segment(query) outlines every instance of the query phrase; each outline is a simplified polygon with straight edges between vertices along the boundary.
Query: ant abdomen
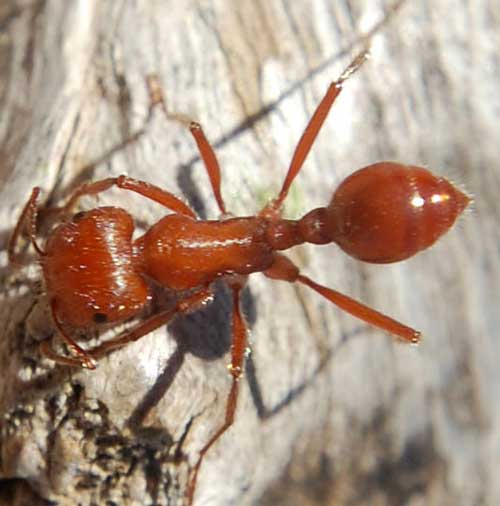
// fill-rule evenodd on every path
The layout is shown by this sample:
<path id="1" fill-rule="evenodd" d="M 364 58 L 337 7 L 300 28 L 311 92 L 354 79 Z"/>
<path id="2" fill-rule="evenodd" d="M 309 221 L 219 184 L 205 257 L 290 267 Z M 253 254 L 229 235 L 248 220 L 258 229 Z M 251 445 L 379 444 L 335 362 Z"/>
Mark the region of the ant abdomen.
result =
<path id="1" fill-rule="evenodd" d="M 444 178 L 436 177 L 424 168 L 391 162 L 379 162 L 358 170 L 342 182 L 335 192 L 327 209 L 327 228 L 332 238 L 348 255 L 364 261 L 375 263 L 389 263 L 403 260 L 430 246 L 450 228 L 471 200 Z"/>

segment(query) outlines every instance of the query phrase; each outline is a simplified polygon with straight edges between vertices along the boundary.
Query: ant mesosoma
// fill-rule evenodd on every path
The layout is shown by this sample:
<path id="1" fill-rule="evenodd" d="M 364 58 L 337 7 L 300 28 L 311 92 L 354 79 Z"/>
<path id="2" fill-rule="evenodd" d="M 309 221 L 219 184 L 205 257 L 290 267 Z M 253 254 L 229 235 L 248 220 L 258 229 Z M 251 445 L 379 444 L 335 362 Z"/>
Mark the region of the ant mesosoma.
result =
<path id="1" fill-rule="evenodd" d="M 344 83 L 367 59 L 368 51 L 364 50 L 357 56 L 336 81 L 332 83 L 315 111 L 298 144 L 279 195 L 254 216 L 234 217 L 228 215 L 220 190 L 220 168 L 214 152 L 199 124 L 189 120 L 188 125 L 206 169 L 221 216 L 218 220 L 199 220 L 191 208 L 171 193 L 148 183 L 123 176 L 86 184 L 77 189 L 62 208 L 58 208 L 62 221 L 49 235 L 43 248 L 37 243 L 37 204 L 40 188 L 34 188 L 14 230 L 8 248 L 10 262 L 16 262 L 16 244 L 25 227 L 41 263 L 53 321 L 73 357 L 57 354 L 46 341 L 41 343 L 41 352 L 59 364 L 95 369 L 98 356 L 136 340 L 169 322 L 174 316 L 195 310 L 212 299 L 212 282 L 222 277 L 232 290 L 232 339 L 230 371 L 233 382 L 227 400 L 224 423 L 202 448 L 192 472 L 187 492 L 189 505 L 193 500 L 198 472 L 206 453 L 233 423 L 247 346 L 247 329 L 240 307 L 240 295 L 249 274 L 260 271 L 269 278 L 304 284 L 348 313 L 409 343 L 418 343 L 420 333 L 332 289 L 322 286 L 303 274 L 281 251 L 302 243 L 325 244 L 334 242 L 349 255 L 365 262 L 386 263 L 401 261 L 430 246 L 449 229 L 469 203 L 469 198 L 445 179 L 435 176 L 424 168 L 386 161 L 373 164 L 358 170 L 344 180 L 336 190 L 327 206 L 314 209 L 297 221 L 281 218 L 282 205 Z M 99 207 L 69 216 L 79 198 L 85 195 L 95 195 L 112 187 L 117 187 L 138 193 L 172 211 L 136 239 L 132 239 L 134 224 L 131 214 L 119 207 Z M 160 311 L 126 332 L 91 349 L 83 350 L 67 332 L 71 329 L 83 329 L 100 324 L 122 322 L 138 314 L 151 299 L 151 283 L 179 292 L 178 300 L 173 308 Z M 157 81 L 150 77 L 150 112 L 157 104 L 171 118 Z M 187 118 L 174 116 L 185 123 Z"/>

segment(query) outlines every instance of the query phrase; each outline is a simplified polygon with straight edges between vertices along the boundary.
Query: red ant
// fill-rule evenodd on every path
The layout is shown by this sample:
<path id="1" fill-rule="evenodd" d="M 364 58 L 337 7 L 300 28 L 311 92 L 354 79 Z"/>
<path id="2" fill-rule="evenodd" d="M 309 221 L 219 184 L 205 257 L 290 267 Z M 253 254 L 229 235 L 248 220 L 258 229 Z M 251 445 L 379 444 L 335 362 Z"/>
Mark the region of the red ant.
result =
<path id="1" fill-rule="evenodd" d="M 348 313 L 409 343 L 418 343 L 420 333 L 332 289 L 322 286 L 303 274 L 281 251 L 302 243 L 325 244 L 334 242 L 351 256 L 366 262 L 385 263 L 401 261 L 430 246 L 449 229 L 469 203 L 469 198 L 446 180 L 435 176 L 424 168 L 385 161 L 362 168 L 345 179 L 336 190 L 327 206 L 314 209 L 298 220 L 281 219 L 281 208 L 291 185 L 300 170 L 333 104 L 348 77 L 360 67 L 369 55 L 366 50 L 359 54 L 336 81 L 332 83 L 315 111 L 298 144 L 279 195 L 256 215 L 236 218 L 228 215 L 220 190 L 220 168 L 214 152 L 199 124 L 191 121 L 189 127 L 207 171 L 221 215 L 218 220 L 199 220 L 191 208 L 171 193 L 145 182 L 122 176 L 85 184 L 74 192 L 65 206 L 58 210 L 64 219 L 49 235 L 43 249 L 36 240 L 37 204 L 40 188 L 34 188 L 11 237 L 8 249 L 10 261 L 14 263 L 16 243 L 25 226 L 29 226 L 29 236 L 41 263 L 53 320 L 73 357 L 59 355 L 49 347 L 48 340 L 41 343 L 41 353 L 60 364 L 95 369 L 97 356 L 136 340 L 169 322 L 177 314 L 195 310 L 212 299 L 211 283 L 220 278 L 226 280 L 232 292 L 232 340 L 230 369 L 232 386 L 227 400 L 224 423 L 202 448 L 192 472 L 187 494 L 190 505 L 193 500 L 198 472 L 207 452 L 233 423 L 237 404 L 239 380 L 243 370 L 247 345 L 247 330 L 240 306 L 240 295 L 249 274 L 259 272 L 272 279 L 302 283 Z M 172 212 L 155 224 L 140 237 L 132 241 L 134 223 L 130 213 L 119 207 L 100 207 L 68 216 L 80 197 L 97 194 L 114 186 L 132 191 L 160 204 Z M 177 291 L 179 296 L 174 308 L 160 311 L 121 335 L 88 350 L 82 349 L 68 333 L 67 329 L 84 329 L 98 324 L 122 322 L 138 314 L 151 298 L 152 283 Z M 150 79 L 151 109 L 158 104 L 170 118 L 164 99 L 155 79 Z"/>

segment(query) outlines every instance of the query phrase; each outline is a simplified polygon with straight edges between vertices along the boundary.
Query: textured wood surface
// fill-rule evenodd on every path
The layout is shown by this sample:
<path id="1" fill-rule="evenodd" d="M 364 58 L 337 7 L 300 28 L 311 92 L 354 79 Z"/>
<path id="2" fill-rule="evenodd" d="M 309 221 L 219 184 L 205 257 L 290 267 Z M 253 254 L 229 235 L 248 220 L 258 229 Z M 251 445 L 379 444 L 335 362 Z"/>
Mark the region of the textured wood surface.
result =
<path id="1" fill-rule="evenodd" d="M 499 190 L 498 147 L 500 14 L 494 0 L 440 0 L 433 2 L 408 2 L 398 15 L 373 41 L 373 58 L 346 86 L 287 201 L 287 216 L 295 217 L 327 201 L 335 185 L 352 170 L 381 159 L 394 159 L 427 166 L 465 186 L 476 199 L 473 210 L 436 247 L 412 260 L 391 266 L 367 266 L 346 257 L 334 247 L 303 247 L 289 254 L 305 273 L 422 330 L 426 339 L 420 347 L 406 347 L 344 315 L 305 289 L 252 276 L 244 301 L 254 353 L 244 380 L 235 425 L 208 455 L 200 473 L 196 505 L 499 505 L 500 487 L 495 473 L 500 463 L 499 289 Z M 253 213 L 278 190 L 298 137 L 329 82 L 339 75 L 354 53 L 352 42 L 384 15 L 383 3 L 373 0 L 299 0 L 287 2 L 255 0 L 160 1 L 34 0 L 27 2 L 5 0 L 0 7 L 0 244 L 4 247 L 20 209 L 34 184 L 41 186 L 46 203 L 59 203 L 78 182 L 124 173 L 153 182 L 182 195 L 204 217 L 217 217 L 216 206 L 192 141 L 184 128 L 157 115 L 142 141 L 92 170 L 81 169 L 140 126 L 148 103 L 144 76 L 158 73 L 172 108 L 200 120 L 216 147 L 223 170 L 223 193 L 229 208 L 237 215 Z M 0 359 L 0 501 L 1 505 L 74 504 L 160 505 L 181 503 L 189 468 L 203 444 L 221 422 L 230 379 L 225 368 L 230 337 L 228 295 L 222 288 L 215 303 L 202 312 L 181 320 L 104 359 L 96 372 L 67 370 L 40 359 L 36 342 L 53 332 L 40 285 L 26 282 L 40 278 L 36 265 L 14 276 L 6 267 L 5 250 L 1 251 Z M 122 205 L 136 215 L 139 229 L 161 216 L 161 209 L 118 191 L 101 196 L 98 202 Z"/>

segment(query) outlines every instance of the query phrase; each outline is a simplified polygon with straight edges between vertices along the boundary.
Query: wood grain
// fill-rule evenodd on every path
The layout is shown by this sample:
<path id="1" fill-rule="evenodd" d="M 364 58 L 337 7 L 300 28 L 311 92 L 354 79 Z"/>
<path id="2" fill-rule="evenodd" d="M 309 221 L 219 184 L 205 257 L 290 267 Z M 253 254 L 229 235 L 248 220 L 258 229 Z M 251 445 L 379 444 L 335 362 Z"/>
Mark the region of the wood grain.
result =
<path id="1" fill-rule="evenodd" d="M 372 60 L 348 82 L 288 198 L 287 215 L 293 218 L 327 201 L 335 185 L 352 170 L 384 158 L 427 166 L 463 185 L 476 198 L 473 210 L 439 244 L 412 260 L 391 266 L 364 266 L 331 247 L 304 247 L 290 253 L 306 274 L 424 331 L 425 340 L 420 347 L 406 347 L 344 315 L 305 289 L 252 276 L 244 301 L 254 351 L 242 387 L 236 423 L 208 455 L 200 473 L 196 505 L 498 505 L 500 489 L 495 473 L 500 461 L 499 315 L 498 145 L 500 14 L 493 0 L 440 0 L 433 2 L 408 2 L 394 20 L 373 39 Z M 291 2 L 253 0 L 117 1 L 8 0 L 0 8 L 0 243 L 4 247 L 23 203 L 34 185 L 42 186 L 45 203 L 57 204 L 81 181 L 126 173 L 183 195 L 202 217 L 217 217 L 216 206 L 192 140 L 182 127 L 157 115 L 142 140 L 94 168 L 87 165 L 141 126 L 147 106 L 146 74 L 158 73 L 171 108 L 200 120 L 214 144 L 223 170 L 223 193 L 229 208 L 238 216 L 253 213 L 278 190 L 298 138 L 329 82 L 338 76 L 354 54 L 353 42 L 384 15 L 383 3 L 369 0 L 298 0 Z M 7 267 L 5 249 L 0 254 L 2 336 L 0 340 L 0 504 L 93 505 L 181 504 L 187 476 L 200 448 L 221 422 L 230 381 L 225 367 L 230 339 L 228 294 L 221 288 L 213 305 L 103 359 L 97 372 L 67 370 L 40 359 L 37 342 L 53 332 L 41 289 L 37 267 L 13 274 Z M 99 204 L 115 203 L 130 209 L 140 229 L 161 216 L 161 209 L 114 190 L 99 198 Z"/>

